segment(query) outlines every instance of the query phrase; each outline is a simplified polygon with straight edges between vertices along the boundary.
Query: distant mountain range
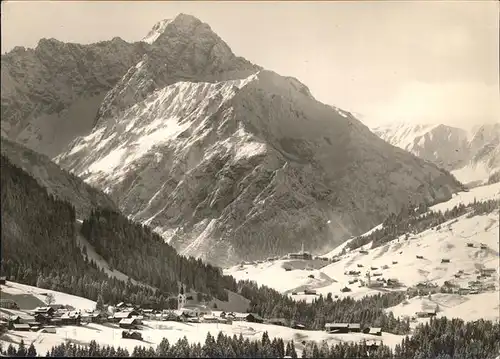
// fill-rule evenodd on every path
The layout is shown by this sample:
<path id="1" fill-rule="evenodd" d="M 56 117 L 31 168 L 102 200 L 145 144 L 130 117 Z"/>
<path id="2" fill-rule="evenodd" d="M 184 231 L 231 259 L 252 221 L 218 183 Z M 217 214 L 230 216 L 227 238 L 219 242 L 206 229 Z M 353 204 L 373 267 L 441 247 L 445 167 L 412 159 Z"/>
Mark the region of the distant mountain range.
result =
<path id="1" fill-rule="evenodd" d="M 440 124 L 434 125 L 396 123 L 373 128 L 372 131 L 384 140 L 417 156 L 433 163 L 451 172 L 460 182 L 472 185 L 485 183 L 493 175 L 500 172 L 500 123 L 485 124 L 475 127 L 472 131 Z"/>
<path id="2" fill-rule="evenodd" d="M 235 55 L 228 46 L 208 25 L 189 15 L 180 14 L 176 18 L 158 23 L 142 42 L 129 44 L 119 38 L 90 45 L 67 44 L 54 40 L 41 40 L 35 50 L 15 49 L 2 57 L 2 135 L 55 158 L 58 164 L 106 192 L 123 212 L 135 220 L 150 226 L 181 252 L 221 265 L 233 264 L 244 259 L 259 259 L 300 249 L 303 242 L 309 251 L 322 252 L 331 249 L 351 236 L 363 233 L 403 206 L 447 200 L 462 187 L 447 171 L 381 140 L 349 112 L 317 102 L 306 86 L 294 78 L 281 76 Z"/>

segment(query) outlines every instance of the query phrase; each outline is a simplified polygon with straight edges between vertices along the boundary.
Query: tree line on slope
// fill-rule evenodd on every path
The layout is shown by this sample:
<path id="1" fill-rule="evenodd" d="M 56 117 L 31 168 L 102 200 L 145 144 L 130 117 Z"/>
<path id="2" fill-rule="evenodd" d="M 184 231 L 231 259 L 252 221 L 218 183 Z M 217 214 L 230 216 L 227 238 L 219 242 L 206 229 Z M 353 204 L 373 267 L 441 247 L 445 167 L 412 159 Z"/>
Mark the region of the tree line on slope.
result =
<path id="1" fill-rule="evenodd" d="M 307 329 L 316 330 L 322 330 L 327 322 L 359 323 L 363 326 L 380 327 L 386 332 L 397 334 L 409 334 L 410 326 L 409 319 L 403 319 L 395 318 L 391 312 L 387 313 L 385 309 L 399 304 L 406 299 L 406 292 L 391 292 L 364 297 L 358 300 L 348 297 L 334 301 L 331 292 L 325 298 L 321 295 L 310 304 L 303 301 L 296 301 L 285 295 L 265 286 L 258 286 L 254 281 L 239 281 L 238 286 L 238 292 L 243 296 L 251 300 L 249 311 L 256 313 L 266 318 L 282 318 L 304 325 Z"/>
<path id="2" fill-rule="evenodd" d="M 321 298 L 310 305 L 303 302 L 297 302 L 274 290 L 249 281 L 236 282 L 233 277 L 221 275 L 219 269 L 190 258 L 179 256 L 172 247 L 165 243 L 149 229 L 134 223 L 117 213 L 105 210 L 97 210 L 81 225 L 84 235 L 106 259 L 112 262 L 123 272 L 160 289 L 156 291 L 148 287 L 136 285 L 109 277 L 82 253 L 75 240 L 74 207 L 53 197 L 29 175 L 2 156 L 1 190 L 2 202 L 2 273 L 11 279 L 25 284 L 72 294 L 97 301 L 100 308 L 105 303 L 115 303 L 125 301 L 151 308 L 176 308 L 176 298 L 169 295 L 177 293 L 177 281 L 181 281 L 198 290 L 222 297 L 224 288 L 239 293 L 250 300 L 250 310 L 268 318 L 277 317 L 299 322 L 312 329 L 321 329 L 325 321 L 356 321 L 373 326 L 382 326 L 385 330 L 406 333 L 409 325 L 385 313 L 383 308 L 398 304 L 404 297 L 399 294 L 386 294 L 359 302 L 352 300 L 333 301 L 330 295 L 325 301 Z"/>
<path id="3" fill-rule="evenodd" d="M 96 301 L 100 298 L 106 303 L 116 303 L 122 301 L 132 301 L 139 305 L 163 308 L 176 307 L 176 298 L 170 298 L 170 294 L 178 292 L 177 280 L 165 278 L 168 285 L 162 285 L 163 291 L 156 291 L 149 287 L 136 285 L 109 277 L 84 255 L 76 242 L 75 211 L 73 206 L 52 196 L 28 174 L 20 168 L 12 164 L 3 154 L 0 159 L 1 163 L 1 222 L 2 226 L 1 239 L 2 258 L 1 267 L 2 274 L 21 283 L 59 291 L 84 297 Z M 223 293 L 224 281 L 215 276 L 205 275 L 210 284 L 199 283 L 217 293 Z M 180 261 L 175 256 L 171 264 L 182 262 L 185 267 L 185 272 L 199 274 L 200 267 L 198 262 L 187 260 Z M 166 253 L 163 251 L 158 253 L 151 253 L 150 258 L 155 258 Z M 214 269 L 208 273 L 218 273 L 218 269 Z M 175 268 L 167 273 L 176 272 Z M 153 281 L 146 281 L 153 285 Z"/>
<path id="4" fill-rule="evenodd" d="M 412 337 L 406 336 L 393 350 L 382 342 L 378 347 L 372 348 L 369 342 L 351 343 L 340 343 L 329 346 L 326 342 L 319 343 L 310 341 L 305 343 L 302 353 L 303 358 L 346 358 L 413 359 L 494 359 L 500 351 L 500 323 L 483 320 L 465 323 L 462 319 L 432 318 L 428 323 L 417 326 Z M 293 341 L 287 342 L 280 338 L 270 339 L 268 333 L 264 332 L 261 339 L 251 341 L 240 336 L 229 336 L 219 332 L 216 338 L 208 333 L 204 344 L 190 344 L 185 336 L 172 345 L 165 337 L 155 349 L 137 345 L 131 354 L 125 349 L 99 345 L 94 340 L 87 346 L 65 343 L 55 346 L 46 353 L 46 357 L 74 357 L 78 356 L 95 357 L 143 357 L 226 358 L 281 358 L 287 357 L 297 358 L 297 352 Z M 12 356 L 35 356 L 36 351 L 32 344 L 27 351 L 23 341 L 17 350 L 10 343 L 6 351 L 0 348 L 1 354 Z"/>
<path id="5" fill-rule="evenodd" d="M 383 223 L 381 228 L 374 231 L 368 235 L 356 237 L 346 245 L 343 254 L 348 249 L 357 249 L 373 241 L 372 248 L 376 248 L 381 246 L 404 235 L 407 240 L 411 234 L 421 233 L 426 230 L 440 225 L 450 220 L 466 214 L 471 217 L 472 216 L 490 213 L 494 210 L 499 208 L 500 204 L 500 200 L 496 200 L 476 201 L 467 205 L 460 203 L 449 209 L 444 212 L 438 211 L 428 211 L 428 207 L 423 204 L 417 207 L 406 206 L 401 209 L 398 214 L 391 213 Z"/>
<path id="6" fill-rule="evenodd" d="M 222 275 L 222 271 L 218 268 L 191 257 L 180 256 L 174 248 L 165 242 L 163 238 L 148 227 L 131 221 L 121 214 L 107 209 L 95 209 L 88 218 L 83 221 L 81 233 L 103 258 L 115 268 L 126 274 L 133 275 L 134 279 L 147 283 L 166 293 L 177 293 L 179 281 L 198 292 L 205 293 L 222 300 L 227 300 L 227 293 L 224 288 L 234 287 L 234 279 Z"/>

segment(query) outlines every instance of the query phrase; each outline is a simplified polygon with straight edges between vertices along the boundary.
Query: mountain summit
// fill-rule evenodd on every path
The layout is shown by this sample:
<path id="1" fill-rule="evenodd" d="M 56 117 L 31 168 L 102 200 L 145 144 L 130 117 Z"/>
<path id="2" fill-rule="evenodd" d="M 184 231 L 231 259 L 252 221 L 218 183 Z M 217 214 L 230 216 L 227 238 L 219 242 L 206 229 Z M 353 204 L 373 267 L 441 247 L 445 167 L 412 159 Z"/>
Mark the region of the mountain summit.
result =
<path id="1" fill-rule="evenodd" d="M 350 113 L 316 101 L 307 87 L 295 78 L 278 75 L 235 55 L 226 43 L 206 24 L 191 16 L 182 14 L 173 19 L 160 21 L 140 43 L 128 44 L 119 39 L 86 46 L 60 43 L 45 55 L 43 65 L 36 56 L 11 53 L 3 59 L 14 82 L 1 88 L 13 91 L 24 81 L 15 71 L 33 61 L 38 65 L 30 75 L 34 84 L 43 83 L 45 68 L 58 73 L 46 79 L 59 78 L 63 89 L 42 101 L 36 95 L 44 87 L 21 86 L 23 96 L 8 97 L 7 118 L 2 117 L 2 128 L 12 138 L 19 140 L 18 132 L 8 130 L 7 122 L 17 125 L 15 118 L 31 108 L 39 109 L 26 126 L 43 127 L 46 113 L 66 113 L 89 95 L 96 96 L 90 112 L 80 118 L 63 117 L 69 124 L 78 119 L 92 126 L 90 133 L 78 137 L 55 159 L 58 163 L 109 194 L 122 211 L 134 219 L 151 226 L 182 253 L 199 257 L 218 264 L 232 264 L 243 259 L 259 259 L 298 250 L 303 242 L 309 251 L 323 252 L 383 221 L 389 213 L 399 211 L 401 207 L 446 200 L 461 187 L 449 173 L 381 140 Z M 106 85 L 98 86 L 107 66 L 116 70 Z M 53 66 L 51 56 L 55 58 L 68 57 L 67 66 Z M 79 88 L 76 79 L 86 74 Z M 81 61 L 95 57 L 99 62 Z M 113 48 L 121 49 L 117 55 L 111 52 Z M 42 148 L 46 139 L 37 142 Z M 26 105 L 21 98 L 30 98 Z"/>

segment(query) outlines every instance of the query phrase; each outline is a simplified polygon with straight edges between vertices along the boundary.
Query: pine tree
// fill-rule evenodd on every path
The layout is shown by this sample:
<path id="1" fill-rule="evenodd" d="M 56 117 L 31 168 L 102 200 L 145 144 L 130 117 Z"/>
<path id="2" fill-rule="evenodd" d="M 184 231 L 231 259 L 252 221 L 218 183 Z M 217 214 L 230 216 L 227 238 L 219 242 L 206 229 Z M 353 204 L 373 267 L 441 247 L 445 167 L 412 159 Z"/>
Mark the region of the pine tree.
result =
<path id="1" fill-rule="evenodd" d="M 28 349 L 27 354 L 28 357 L 36 357 L 37 355 L 37 353 L 35 348 L 33 344 L 34 343 L 31 343 Z"/>
<path id="2" fill-rule="evenodd" d="M 24 341 L 25 340 L 21 339 L 18 350 L 17 351 L 17 356 L 24 357 L 28 356 L 27 355 L 27 353 Z"/>

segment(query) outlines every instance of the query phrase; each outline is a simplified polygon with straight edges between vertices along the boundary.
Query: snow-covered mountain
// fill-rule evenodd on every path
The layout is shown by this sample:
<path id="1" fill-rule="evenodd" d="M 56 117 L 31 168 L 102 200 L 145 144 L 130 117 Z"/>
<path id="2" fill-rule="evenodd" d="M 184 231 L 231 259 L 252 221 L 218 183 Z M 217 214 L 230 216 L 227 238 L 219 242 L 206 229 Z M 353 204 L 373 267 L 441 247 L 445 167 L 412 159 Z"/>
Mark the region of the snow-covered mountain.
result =
<path id="1" fill-rule="evenodd" d="M 386 141 L 415 155 L 450 171 L 456 176 L 459 181 L 469 184 L 486 183 L 490 176 L 500 171 L 500 123 L 488 124 L 477 126 L 471 130 L 453 127 L 441 124 L 415 124 L 396 123 L 377 127 L 372 129 L 373 132 Z"/>
<path id="2" fill-rule="evenodd" d="M 331 248 L 353 234 L 363 232 L 409 201 L 416 203 L 446 200 L 461 186 L 448 173 L 382 141 L 349 113 L 316 101 L 306 86 L 295 79 L 267 71 L 233 54 L 228 45 L 213 32 L 208 25 L 191 16 L 181 14 L 174 19 L 158 23 L 146 38 L 152 44 L 140 61 L 130 68 L 105 97 L 98 111 L 92 133 L 75 140 L 67 151 L 56 158 L 58 163 L 106 191 L 115 199 L 122 210 L 136 220 L 149 224 L 185 254 L 197 256 L 218 263 L 233 263 L 242 258 L 255 259 L 299 249 L 304 239 L 313 250 Z"/>
<path id="3" fill-rule="evenodd" d="M 85 45 L 66 43 L 53 39 L 41 39 L 35 49 L 15 48 L 10 52 L 1 56 L 1 132 L 3 136 L 21 143 L 36 151 L 52 157 L 60 153 L 67 144 L 77 136 L 87 134 L 92 128 L 96 113 L 106 93 L 115 86 L 131 66 L 139 62 L 149 44 L 142 42 L 131 44 L 115 37 L 110 41 L 103 41 L 95 44 Z"/>

